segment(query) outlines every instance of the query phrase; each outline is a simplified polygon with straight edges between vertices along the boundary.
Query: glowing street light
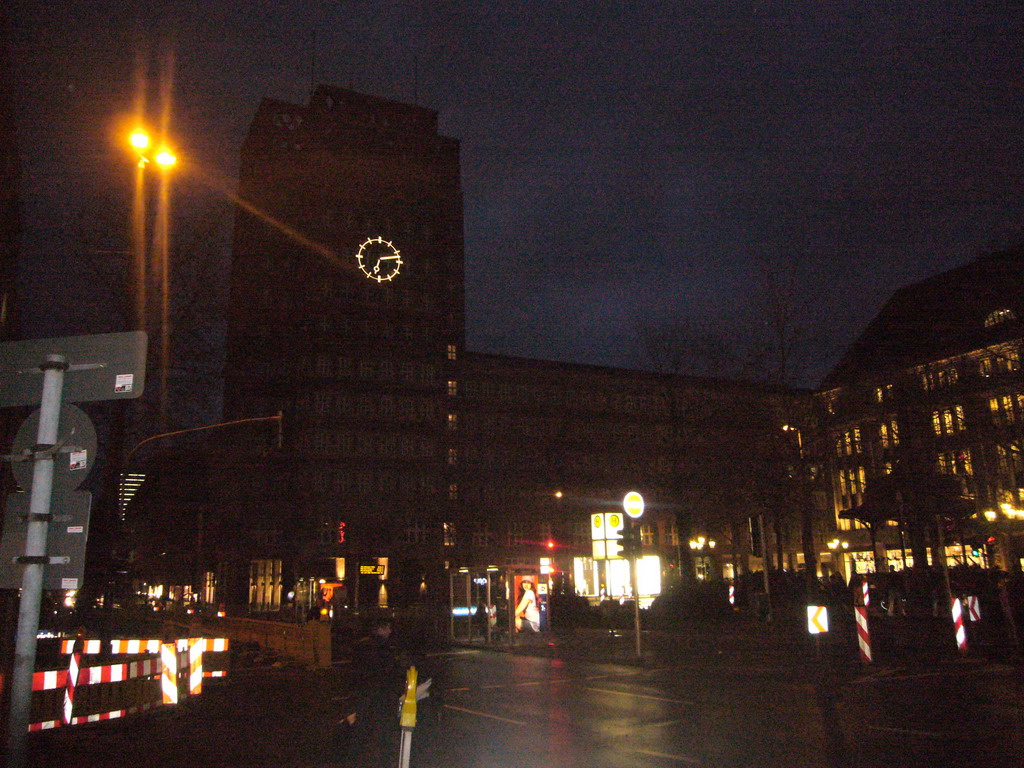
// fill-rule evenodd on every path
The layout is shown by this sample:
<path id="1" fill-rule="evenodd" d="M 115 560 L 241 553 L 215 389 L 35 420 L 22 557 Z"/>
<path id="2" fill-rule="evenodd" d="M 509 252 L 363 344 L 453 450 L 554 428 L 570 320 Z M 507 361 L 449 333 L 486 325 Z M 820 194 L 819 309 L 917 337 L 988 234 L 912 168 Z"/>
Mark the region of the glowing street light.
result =
<path id="1" fill-rule="evenodd" d="M 138 129 L 133 131 L 129 138 L 130 145 L 138 150 L 144 150 L 148 148 L 150 144 L 150 139 L 148 134 L 144 130 Z"/>
<path id="2" fill-rule="evenodd" d="M 132 217 L 134 304 L 135 316 L 133 325 L 146 329 L 147 311 L 146 196 L 145 178 L 147 165 L 153 162 L 163 171 L 167 171 L 177 163 L 176 155 L 164 144 L 154 153 L 153 139 L 143 128 L 137 128 L 128 135 L 128 142 L 138 156 Z M 162 423 L 166 417 L 167 373 L 169 362 L 169 194 L 169 173 L 161 173 L 155 224 L 153 258 L 160 285 L 161 375 L 161 395 L 160 410 Z"/>

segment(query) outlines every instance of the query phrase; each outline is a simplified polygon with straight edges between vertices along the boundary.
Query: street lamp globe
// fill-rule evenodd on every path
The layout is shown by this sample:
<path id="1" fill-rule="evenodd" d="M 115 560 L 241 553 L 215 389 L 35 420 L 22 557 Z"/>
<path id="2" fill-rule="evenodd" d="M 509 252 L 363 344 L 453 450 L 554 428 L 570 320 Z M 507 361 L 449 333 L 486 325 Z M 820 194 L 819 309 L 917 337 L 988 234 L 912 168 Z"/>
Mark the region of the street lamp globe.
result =
<path id="1" fill-rule="evenodd" d="M 175 165 L 177 160 L 175 156 L 169 151 L 165 149 L 159 152 L 154 158 L 157 164 L 165 167 L 169 167 Z"/>
<path id="2" fill-rule="evenodd" d="M 132 147 L 139 150 L 143 150 L 149 147 L 150 141 L 149 135 L 144 131 L 140 129 L 137 129 L 130 134 L 129 141 Z"/>

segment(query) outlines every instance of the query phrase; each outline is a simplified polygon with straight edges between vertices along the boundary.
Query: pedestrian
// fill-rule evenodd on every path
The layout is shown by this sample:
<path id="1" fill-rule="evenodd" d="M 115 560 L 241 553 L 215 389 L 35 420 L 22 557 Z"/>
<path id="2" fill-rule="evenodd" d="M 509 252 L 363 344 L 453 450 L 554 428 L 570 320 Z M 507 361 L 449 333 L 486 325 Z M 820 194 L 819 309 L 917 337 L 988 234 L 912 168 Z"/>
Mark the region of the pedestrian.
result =
<path id="1" fill-rule="evenodd" d="M 516 627 L 517 631 L 539 632 L 539 610 L 532 580 L 527 578 L 522 580 L 523 595 L 516 609 Z"/>
<path id="2" fill-rule="evenodd" d="M 357 766 L 393 766 L 398 753 L 398 726 L 399 702 L 404 689 L 404 673 L 398 661 L 393 643 L 391 621 L 386 617 L 382 617 L 372 623 L 369 636 L 359 641 L 354 648 L 353 661 L 354 676 L 352 706 L 346 707 L 339 722 L 341 745 Z"/>

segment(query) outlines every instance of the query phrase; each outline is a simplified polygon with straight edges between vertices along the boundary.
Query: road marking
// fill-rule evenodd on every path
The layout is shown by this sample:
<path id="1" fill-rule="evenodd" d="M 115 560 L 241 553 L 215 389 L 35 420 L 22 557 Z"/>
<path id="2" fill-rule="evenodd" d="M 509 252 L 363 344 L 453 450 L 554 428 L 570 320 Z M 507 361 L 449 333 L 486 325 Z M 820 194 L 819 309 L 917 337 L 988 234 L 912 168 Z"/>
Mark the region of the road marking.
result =
<path id="1" fill-rule="evenodd" d="M 527 722 L 502 717 L 495 715 L 448 704 L 444 704 L 444 708 L 462 712 L 506 723 L 524 726 L 528 726 Z"/>
<path id="2" fill-rule="evenodd" d="M 688 764 L 696 764 L 700 763 L 700 759 L 685 755 L 675 755 L 669 754 L 646 750 L 637 750 L 636 752 L 639 754 L 667 759 Z"/>
<path id="3" fill-rule="evenodd" d="M 878 731 L 902 735 L 907 735 L 932 739 L 943 739 L 948 737 L 944 734 L 935 732 L 900 728 L 877 726 L 868 725 L 868 730 Z"/>
<path id="4" fill-rule="evenodd" d="M 693 721 L 689 718 L 677 718 L 656 722 L 643 724 L 641 727 L 655 728 L 664 727 L 681 723 L 689 723 Z"/>
<path id="5" fill-rule="evenodd" d="M 443 651 L 433 652 L 425 654 L 426 657 L 434 658 L 450 656 L 468 655 L 479 654 L 481 651 L 474 649 L 459 649 L 461 650 L 447 651 Z"/>
<path id="6" fill-rule="evenodd" d="M 605 689 L 587 686 L 587 690 L 599 692 L 627 696 L 637 698 L 674 703 L 694 706 L 695 701 L 654 696 L 610 689 Z"/>
<path id="7" fill-rule="evenodd" d="M 936 677 L 950 677 L 984 673 L 1005 673 L 1009 668 L 1003 669 L 997 666 L 987 667 L 988 668 L 960 669 L 954 669 L 915 673 L 896 674 L 902 670 L 897 669 L 887 673 L 881 671 L 876 674 L 866 676 L 854 681 L 853 684 L 860 684 L 883 683 L 893 681 L 907 680 Z"/>
<path id="8" fill-rule="evenodd" d="M 503 684 L 497 684 L 484 686 L 480 686 L 480 690 L 490 690 L 504 688 L 518 687 L 540 685 L 551 683 L 567 682 L 571 682 L 573 678 L 555 678 L 557 679 L 527 681 Z"/>

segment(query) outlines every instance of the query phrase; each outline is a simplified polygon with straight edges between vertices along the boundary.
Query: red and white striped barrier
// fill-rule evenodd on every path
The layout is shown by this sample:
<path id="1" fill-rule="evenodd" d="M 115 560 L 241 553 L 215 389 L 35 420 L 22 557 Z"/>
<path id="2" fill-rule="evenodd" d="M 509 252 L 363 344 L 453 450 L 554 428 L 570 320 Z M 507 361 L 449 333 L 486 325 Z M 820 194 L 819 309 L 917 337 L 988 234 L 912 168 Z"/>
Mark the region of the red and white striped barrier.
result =
<path id="1" fill-rule="evenodd" d="M 175 643 L 166 643 L 161 646 L 160 656 L 161 660 L 161 689 L 164 704 L 178 704 L 178 697 L 177 677 L 178 673 L 178 656 Z"/>
<path id="2" fill-rule="evenodd" d="M 968 612 L 967 610 L 969 620 L 973 622 L 980 621 L 981 618 L 979 602 L 977 596 L 968 596 L 966 599 Z"/>
<path id="3" fill-rule="evenodd" d="M 66 677 L 64 702 L 62 712 L 63 724 L 71 724 L 73 717 L 73 708 L 75 693 L 75 689 L 78 682 L 81 657 L 81 654 L 76 652 L 70 655 L 70 661 L 68 671 Z"/>
<path id="4" fill-rule="evenodd" d="M 735 587 L 731 584 L 728 589 L 728 596 L 729 602 L 731 606 L 735 606 Z"/>
<path id="5" fill-rule="evenodd" d="M 963 654 L 967 654 L 967 642 L 966 631 L 964 625 L 961 603 L 959 599 L 954 598 L 952 601 L 952 616 L 954 624 L 956 641 L 959 653 Z"/>
<path id="6" fill-rule="evenodd" d="M 870 593 L 869 584 L 867 578 L 863 578 L 861 585 L 863 602 L 864 607 L 869 607 L 870 603 Z"/>
<path id="7" fill-rule="evenodd" d="M 872 655 L 868 619 L 866 606 L 855 606 L 857 629 L 859 653 L 861 662 L 866 663 L 872 663 Z"/>
<path id="8" fill-rule="evenodd" d="M 31 723 L 28 730 L 37 731 L 70 725 L 114 719 L 156 706 L 178 703 L 178 679 L 187 670 L 187 695 L 201 693 L 203 677 L 225 677 L 227 672 L 220 670 L 204 671 L 202 661 L 203 652 L 221 652 L 229 650 L 229 640 L 222 638 L 184 638 L 165 644 L 158 640 L 111 640 L 110 649 L 112 654 L 160 654 L 157 658 L 81 668 L 81 655 L 101 653 L 102 647 L 100 640 L 64 640 L 60 649 L 71 656 L 68 669 L 34 672 L 32 680 L 32 691 L 45 691 L 63 688 L 65 692 L 60 718 Z M 74 716 L 76 692 L 83 686 L 101 683 L 116 683 L 139 678 L 159 678 L 161 682 L 161 700 L 123 709 L 81 716 Z"/>
<path id="9" fill-rule="evenodd" d="M 188 656 L 188 661 L 189 677 L 188 681 L 189 695 L 195 695 L 201 693 L 203 675 L 202 656 L 205 649 L 205 641 L 202 637 L 189 639 Z"/>

